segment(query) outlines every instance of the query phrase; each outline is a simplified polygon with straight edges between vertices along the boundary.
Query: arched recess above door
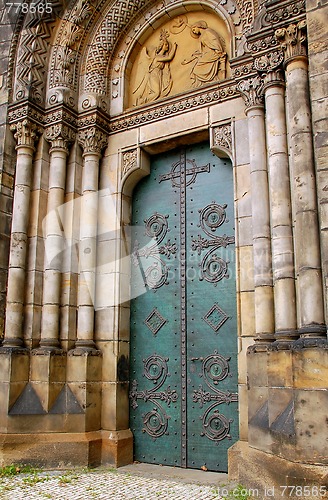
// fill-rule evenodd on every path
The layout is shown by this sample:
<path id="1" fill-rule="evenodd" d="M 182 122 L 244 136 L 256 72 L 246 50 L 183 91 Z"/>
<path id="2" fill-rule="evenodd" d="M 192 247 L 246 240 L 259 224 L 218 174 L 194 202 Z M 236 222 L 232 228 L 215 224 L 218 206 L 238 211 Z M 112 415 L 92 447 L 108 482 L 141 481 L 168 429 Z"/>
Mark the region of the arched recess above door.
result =
<path id="1" fill-rule="evenodd" d="M 181 14 L 167 20 L 152 33 L 145 42 L 136 44 L 131 54 L 125 75 L 125 95 L 124 106 L 129 108 L 151 103 L 166 97 L 171 97 L 178 94 L 205 86 L 210 83 L 223 81 L 230 76 L 229 60 L 232 52 L 231 35 L 229 27 L 223 17 L 216 14 L 199 9 Z"/>
<path id="2" fill-rule="evenodd" d="M 224 31 L 223 37 L 227 37 L 229 58 L 237 55 L 237 46 L 242 36 L 243 25 L 237 4 L 234 0 L 219 3 L 215 0 L 205 0 L 201 2 L 185 2 L 181 5 L 168 0 L 149 5 L 144 3 L 138 12 L 124 22 L 122 8 L 117 12 L 112 8 L 104 11 L 90 35 L 88 46 L 82 61 L 82 92 L 86 95 L 94 94 L 100 97 L 102 96 L 110 101 L 110 114 L 115 115 L 119 114 L 129 107 L 126 89 L 129 89 L 129 82 L 132 66 L 146 41 L 154 35 L 155 41 L 160 35 L 160 29 L 180 16 L 194 16 L 194 12 L 199 12 L 203 15 L 197 16 L 196 20 L 205 20 L 204 17 L 212 16 L 221 23 Z M 188 38 L 195 42 L 192 38 L 188 32 Z M 116 0 L 115 5 L 120 3 Z"/>

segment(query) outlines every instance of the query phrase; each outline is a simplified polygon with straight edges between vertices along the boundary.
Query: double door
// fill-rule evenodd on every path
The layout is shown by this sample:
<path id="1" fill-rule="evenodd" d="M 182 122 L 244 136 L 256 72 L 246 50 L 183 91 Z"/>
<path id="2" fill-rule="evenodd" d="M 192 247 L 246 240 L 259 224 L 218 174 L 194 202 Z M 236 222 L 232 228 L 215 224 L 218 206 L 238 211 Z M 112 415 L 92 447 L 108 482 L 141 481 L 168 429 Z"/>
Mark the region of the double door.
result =
<path id="1" fill-rule="evenodd" d="M 150 175 L 137 186 L 133 198 L 131 302 L 130 426 L 134 436 L 135 459 L 142 462 L 221 471 L 227 471 L 227 450 L 238 438 L 237 350 L 234 224 L 232 166 L 229 160 L 218 158 L 210 152 L 208 142 L 159 155 L 152 162 Z"/>

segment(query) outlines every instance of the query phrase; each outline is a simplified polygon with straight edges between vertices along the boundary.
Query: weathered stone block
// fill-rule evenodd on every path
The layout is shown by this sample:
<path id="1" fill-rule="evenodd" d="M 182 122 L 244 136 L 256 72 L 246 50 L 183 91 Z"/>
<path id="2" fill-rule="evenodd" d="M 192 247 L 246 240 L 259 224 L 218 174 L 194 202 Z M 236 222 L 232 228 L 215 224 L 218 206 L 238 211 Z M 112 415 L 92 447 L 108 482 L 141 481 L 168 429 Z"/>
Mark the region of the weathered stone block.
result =
<path id="1" fill-rule="evenodd" d="M 298 389 L 327 389 L 328 373 L 328 350 L 320 349 L 303 349 L 302 351 L 293 351 L 293 367 L 294 387 Z"/>
<path id="2" fill-rule="evenodd" d="M 300 389 L 295 391 L 295 410 L 296 446 L 297 460 L 309 463 L 313 463 L 328 464 L 327 447 L 328 419 L 327 421 L 328 405 L 328 389 L 306 390 Z"/>
<path id="3" fill-rule="evenodd" d="M 247 352 L 248 383 L 250 388 L 259 387 L 268 387 L 268 352 Z"/>
<path id="4" fill-rule="evenodd" d="M 282 388 L 293 387 L 293 376 L 292 357 L 292 353 L 288 349 L 283 351 L 272 351 L 268 352 L 268 362 L 267 366 L 268 372 L 268 383 L 269 387 L 280 387 Z"/>

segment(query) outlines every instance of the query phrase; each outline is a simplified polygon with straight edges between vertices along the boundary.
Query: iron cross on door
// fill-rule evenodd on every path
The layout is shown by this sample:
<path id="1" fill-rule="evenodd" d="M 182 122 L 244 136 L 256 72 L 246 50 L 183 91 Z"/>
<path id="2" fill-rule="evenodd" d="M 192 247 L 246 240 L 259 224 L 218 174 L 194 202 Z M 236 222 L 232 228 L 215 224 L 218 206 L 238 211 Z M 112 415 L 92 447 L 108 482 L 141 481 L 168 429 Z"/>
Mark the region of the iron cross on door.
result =
<path id="1" fill-rule="evenodd" d="M 133 203 L 131 301 L 131 350 L 130 423 L 134 438 L 135 459 L 144 462 L 195 468 L 205 467 L 210 470 L 227 471 L 227 449 L 238 439 L 237 380 L 237 339 L 232 166 L 228 160 L 219 159 L 211 153 L 207 142 L 196 146 L 156 156 L 152 162 L 151 174 L 138 185 L 135 191 Z"/>

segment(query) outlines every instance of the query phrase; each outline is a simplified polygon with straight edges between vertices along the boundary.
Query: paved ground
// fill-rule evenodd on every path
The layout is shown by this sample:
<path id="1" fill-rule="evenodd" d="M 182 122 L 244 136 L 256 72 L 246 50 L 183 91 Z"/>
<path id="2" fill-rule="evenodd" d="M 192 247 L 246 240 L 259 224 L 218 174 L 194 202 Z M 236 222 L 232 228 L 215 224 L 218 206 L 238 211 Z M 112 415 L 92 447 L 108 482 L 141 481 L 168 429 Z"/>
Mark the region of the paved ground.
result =
<path id="1" fill-rule="evenodd" d="M 165 500 L 217 500 L 222 498 L 217 491 L 228 483 L 227 474 L 200 471 L 196 470 L 186 470 L 168 467 L 142 464 L 134 464 L 118 469 L 102 468 L 89 471 L 80 470 L 74 471 L 56 471 L 38 472 L 26 475 L 21 474 L 8 478 L 0 478 L 0 499 L 13 500 L 47 499 L 62 500 L 89 500 L 93 499 L 116 500 L 154 500 L 158 499 Z"/>

